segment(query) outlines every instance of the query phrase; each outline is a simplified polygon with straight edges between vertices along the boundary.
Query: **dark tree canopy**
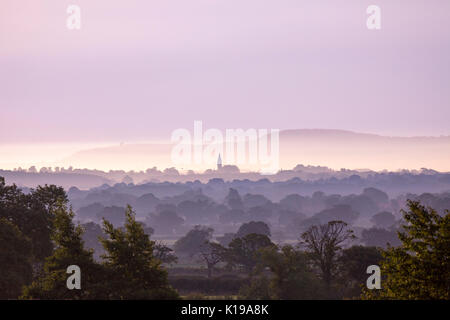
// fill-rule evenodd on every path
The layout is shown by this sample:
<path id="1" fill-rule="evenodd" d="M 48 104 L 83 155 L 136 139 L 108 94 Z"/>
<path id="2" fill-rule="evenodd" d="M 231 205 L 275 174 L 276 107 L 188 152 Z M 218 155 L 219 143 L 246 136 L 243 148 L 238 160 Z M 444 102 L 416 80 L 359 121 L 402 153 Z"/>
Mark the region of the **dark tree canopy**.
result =
<path id="1" fill-rule="evenodd" d="M 0 216 L 11 222 L 19 228 L 20 232 L 31 240 L 32 252 L 34 262 L 41 262 L 52 253 L 53 246 L 50 237 L 54 215 L 53 212 L 57 203 L 67 204 L 67 197 L 63 189 L 52 185 L 40 186 L 36 189 L 31 189 L 30 193 L 25 194 L 15 185 L 7 186 L 4 179 L 0 176 Z"/>
<path id="2" fill-rule="evenodd" d="M 234 224 L 242 222 L 245 220 L 245 213 L 243 210 L 239 209 L 232 209 L 222 212 L 219 218 L 220 222 L 225 223 L 230 223 Z"/>
<path id="3" fill-rule="evenodd" d="M 381 273 L 384 278 L 381 284 L 382 290 L 366 291 L 365 297 L 371 298 L 392 299 L 450 299 L 450 215 L 448 210 L 445 216 L 440 216 L 434 209 L 425 207 L 416 201 L 408 200 L 408 211 L 402 211 L 404 219 L 406 223 L 398 234 L 401 244 L 397 247 L 390 247 L 382 252 L 384 258 L 381 262 Z"/>
<path id="4" fill-rule="evenodd" d="M 225 204 L 232 209 L 238 210 L 242 210 L 243 208 L 243 203 L 242 199 L 237 190 L 231 188 L 230 187 L 229 192 L 225 199 Z"/>
<path id="5" fill-rule="evenodd" d="M 154 256 L 155 244 L 144 231 L 143 225 L 135 220 L 135 214 L 130 206 L 128 206 L 125 213 L 125 223 L 124 228 L 116 228 L 108 221 L 104 219 L 103 231 L 107 236 L 101 240 L 106 252 L 103 257 L 108 276 L 108 297 L 112 299 L 174 299 L 179 296 L 169 285 L 167 279 L 167 272 L 161 266 L 161 261 Z"/>
<path id="6" fill-rule="evenodd" d="M 362 289 L 366 284 L 366 281 L 368 276 L 367 272 L 367 267 L 371 265 L 379 265 L 382 259 L 381 251 L 375 247 L 354 246 L 342 250 L 338 263 L 339 263 L 339 272 L 338 279 L 341 283 L 345 296 L 356 298 L 361 295 Z"/>
<path id="7" fill-rule="evenodd" d="M 265 222 L 259 221 L 250 221 L 250 222 L 242 224 L 236 234 L 236 237 L 239 238 L 245 237 L 247 235 L 253 233 L 258 234 L 265 235 L 269 237 L 271 236 L 270 228 L 269 227 Z"/>
<path id="8" fill-rule="evenodd" d="M 104 249 L 99 239 L 105 236 L 100 225 L 93 222 L 89 222 L 81 225 L 83 229 L 82 239 L 84 243 L 85 248 L 93 250 L 94 258 L 98 261 L 104 253 Z"/>
<path id="9" fill-rule="evenodd" d="M 310 266 L 308 255 L 304 252 L 295 249 L 291 246 L 287 245 L 279 249 L 273 246 L 262 249 L 262 255 L 261 260 L 262 266 L 269 268 L 273 275 L 270 285 L 270 295 L 272 299 L 292 300 L 311 299 L 323 298 L 323 286 L 320 280 L 313 272 Z"/>
<path id="10" fill-rule="evenodd" d="M 111 222 L 114 226 L 118 227 L 123 225 L 125 221 L 124 216 L 125 218 L 125 208 L 117 206 L 111 206 L 109 207 L 104 207 L 101 211 L 97 213 L 97 217 L 100 221 L 103 219 L 105 219 Z"/>
<path id="11" fill-rule="evenodd" d="M 52 239 L 55 244 L 55 249 L 52 255 L 47 258 L 44 267 L 44 272 L 29 286 L 25 288 L 23 298 L 32 299 L 101 299 L 107 297 L 106 292 L 103 287 L 103 277 L 104 273 L 102 267 L 94 261 L 92 252 L 84 249 L 82 238 L 83 230 L 81 226 L 75 226 L 72 221 L 74 214 L 72 211 L 67 209 L 66 205 L 59 203 L 55 205 L 54 213 L 55 215 Z M 68 290 L 66 286 L 67 272 L 67 268 L 72 265 L 76 265 L 82 270 L 83 278 L 81 290 Z"/>
<path id="12" fill-rule="evenodd" d="M 384 204 L 388 203 L 389 199 L 389 196 L 384 192 L 378 189 L 374 188 L 370 187 L 372 188 L 365 188 L 363 191 L 363 195 L 364 195 L 370 198 L 374 203 L 379 204 Z"/>
<path id="13" fill-rule="evenodd" d="M 198 225 L 191 230 L 183 237 L 177 240 L 174 247 L 176 253 L 182 255 L 192 257 L 200 253 L 203 245 L 207 242 L 211 240 L 214 229 L 207 227 Z"/>
<path id="14" fill-rule="evenodd" d="M 265 235 L 252 233 L 247 235 L 242 238 L 237 238 L 233 239 L 229 246 L 227 253 L 227 259 L 230 266 L 235 267 L 239 267 L 243 268 L 247 272 L 251 272 L 257 264 L 260 256 L 260 249 L 276 245 L 271 242 L 270 238 Z"/>
<path id="15" fill-rule="evenodd" d="M 376 247 L 385 248 L 389 245 L 392 246 L 397 246 L 401 243 L 395 230 L 389 230 L 382 228 L 369 228 L 371 229 L 366 229 L 362 231 L 361 238 L 362 242 L 367 246 L 372 246 Z"/>
<path id="16" fill-rule="evenodd" d="M 214 266 L 225 259 L 226 255 L 226 249 L 222 245 L 213 242 L 207 241 L 201 247 L 199 255 L 205 263 L 208 271 L 208 278 L 212 278 L 212 273 Z"/>
<path id="17" fill-rule="evenodd" d="M 157 233 L 168 234 L 174 234 L 183 224 L 185 222 L 184 219 L 179 216 L 175 211 L 171 210 L 162 210 L 162 211 L 149 215 L 145 223 L 153 228 L 154 228 Z"/>
<path id="18" fill-rule="evenodd" d="M 162 262 L 160 263 L 169 264 L 177 263 L 178 259 L 173 253 L 173 250 L 160 241 L 156 241 L 158 242 L 155 242 L 154 250 L 154 254 L 155 258 L 160 260 Z"/>
<path id="19" fill-rule="evenodd" d="M 14 299 L 21 295 L 22 290 L 22 286 L 30 283 L 32 279 L 32 268 L 30 256 L 31 254 L 31 244 L 28 238 L 27 239 L 13 223 L 4 218 L 0 218 L 0 264 L 1 268 L 0 277 L 0 299 Z"/>
<path id="20" fill-rule="evenodd" d="M 340 205 L 336 205 L 331 208 L 322 211 L 314 215 L 313 218 L 316 218 L 320 220 L 320 224 L 325 224 L 331 221 L 343 221 L 349 224 L 353 224 L 358 217 L 359 217 L 359 213 L 353 210 L 351 206 L 342 204 Z"/>
<path id="21" fill-rule="evenodd" d="M 377 227 L 386 229 L 394 225 L 396 221 L 395 222 L 395 217 L 391 212 L 383 211 L 372 216 L 371 220 L 374 224 Z"/>

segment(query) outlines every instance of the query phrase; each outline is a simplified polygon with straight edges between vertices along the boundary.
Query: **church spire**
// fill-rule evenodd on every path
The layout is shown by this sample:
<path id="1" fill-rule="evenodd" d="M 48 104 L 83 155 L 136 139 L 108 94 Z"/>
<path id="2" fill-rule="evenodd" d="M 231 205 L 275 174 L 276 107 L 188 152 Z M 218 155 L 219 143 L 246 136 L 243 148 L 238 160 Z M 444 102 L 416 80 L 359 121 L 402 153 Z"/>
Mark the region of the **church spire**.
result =
<path id="1" fill-rule="evenodd" d="M 222 161 L 220 153 L 219 153 L 217 161 L 217 170 L 220 170 L 222 167 Z"/>

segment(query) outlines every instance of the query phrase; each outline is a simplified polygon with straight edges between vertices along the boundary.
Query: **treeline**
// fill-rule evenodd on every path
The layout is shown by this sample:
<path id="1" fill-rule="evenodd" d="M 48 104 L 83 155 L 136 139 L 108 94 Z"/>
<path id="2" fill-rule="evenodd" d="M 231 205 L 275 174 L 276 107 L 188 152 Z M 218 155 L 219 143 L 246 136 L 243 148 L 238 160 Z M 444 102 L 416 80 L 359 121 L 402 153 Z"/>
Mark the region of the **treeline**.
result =
<path id="1" fill-rule="evenodd" d="M 220 273 L 233 271 L 235 275 L 246 275 L 240 280 L 241 286 L 236 293 L 240 299 L 327 299 L 356 298 L 361 295 L 361 286 L 367 278 L 366 269 L 368 265 L 378 265 L 382 259 L 381 251 L 375 247 L 349 246 L 354 237 L 353 232 L 344 221 L 333 221 L 319 226 L 312 226 L 301 235 L 301 242 L 297 245 L 277 245 L 271 241 L 269 227 L 263 222 L 252 222 L 242 225 L 238 232 L 228 239 L 221 239 L 222 244 L 211 241 L 213 229 L 207 227 L 197 226 L 176 242 L 174 246 L 175 253 L 182 258 L 191 257 L 198 257 L 203 263 L 210 279 L 214 272 Z M 207 287 L 207 294 L 220 293 L 220 288 Z M 217 280 L 222 282 L 223 276 L 218 276 Z M 181 283 L 182 288 L 186 289 L 186 283 Z"/>
<path id="2" fill-rule="evenodd" d="M 93 251 L 85 249 L 82 238 L 83 230 L 81 226 L 75 226 L 73 220 L 74 214 L 70 208 L 64 190 L 55 186 L 39 187 L 28 194 L 24 194 L 15 186 L 6 186 L 4 180 L 0 177 L 0 241 L 1 245 L 0 256 L 0 299 L 178 299 L 178 293 L 170 287 L 167 281 L 167 271 L 161 267 L 161 261 L 154 256 L 155 242 L 151 241 L 140 223 L 136 222 L 134 215 L 130 207 L 126 211 L 126 220 L 123 228 L 115 228 L 108 220 L 103 220 L 103 230 L 107 237 L 100 239 L 105 251 L 102 264 L 93 259 Z M 82 278 L 82 290 L 68 290 L 66 282 L 68 277 L 67 268 L 72 265 L 80 267 Z"/>
<path id="3" fill-rule="evenodd" d="M 135 171 L 111 170 L 107 172 L 96 170 L 55 167 L 43 167 L 38 170 L 33 166 L 27 169 L 18 168 L 13 170 L 0 170 L 0 175 L 17 184 L 28 187 L 33 187 L 43 183 L 57 184 L 68 188 L 75 186 L 81 189 L 93 188 L 108 185 L 114 187 L 146 185 L 150 187 L 163 187 L 169 183 L 181 190 L 188 190 L 193 183 L 197 187 L 201 187 L 201 184 L 209 186 L 222 182 L 225 188 L 237 188 L 239 192 L 258 189 L 260 193 L 272 199 L 280 199 L 289 193 L 298 192 L 304 194 L 311 194 L 318 189 L 328 193 L 340 193 L 344 194 L 361 192 L 366 186 L 372 186 L 386 191 L 391 194 L 432 192 L 436 193 L 448 190 L 450 183 L 450 173 L 431 170 L 423 168 L 419 170 L 404 170 L 397 172 L 380 172 L 343 169 L 336 171 L 326 167 L 298 165 L 290 170 L 281 170 L 276 174 L 269 176 L 254 172 L 240 172 L 238 167 L 231 165 L 226 165 L 220 170 L 207 170 L 203 173 L 190 171 L 184 173 L 178 172 L 174 167 L 159 171 L 156 167 L 141 171 Z"/>
<path id="4" fill-rule="evenodd" d="M 334 221 L 310 226 L 300 234 L 298 245 L 278 245 L 272 242 L 268 226 L 263 222 L 250 222 L 242 225 L 236 233 L 219 243 L 212 240 L 213 229 L 205 226 L 196 226 L 174 244 L 176 258 L 167 246 L 151 240 L 143 224 L 137 221 L 131 207 L 126 207 L 124 225 L 116 227 L 103 218 L 100 237 L 103 253 L 99 261 L 94 259 L 93 250 L 86 248 L 83 239 L 84 228 L 76 224 L 64 190 L 55 186 L 40 187 L 25 194 L 14 185 L 8 187 L 0 177 L 0 299 L 178 299 L 181 295 L 169 285 L 167 265 L 176 262 L 178 257 L 197 258 L 203 261 L 209 278 L 207 286 L 217 280 L 214 276 L 220 269 L 242 276 L 242 281 L 234 281 L 229 288 L 239 288 L 235 295 L 242 299 L 340 299 L 344 298 L 391 299 L 450 299 L 450 214 L 441 215 L 415 201 L 408 201 L 408 211 L 403 212 L 404 223 L 398 235 L 400 246 L 384 248 L 351 246 L 355 233 L 345 221 Z M 366 271 L 369 265 L 381 266 L 382 290 L 368 290 L 365 286 L 368 275 Z M 78 265 L 81 270 L 81 290 L 67 288 L 67 266 Z M 184 285 L 179 278 L 178 285 Z"/>
<path id="5" fill-rule="evenodd" d="M 77 220 L 84 223 L 94 222 L 99 225 L 104 216 L 117 227 L 123 224 L 126 204 L 132 205 L 137 215 L 137 220 L 146 224 L 147 228 L 152 228 L 155 237 L 162 239 L 176 239 L 187 233 L 194 225 L 207 225 L 213 228 L 216 234 L 234 233 L 240 225 L 253 221 L 262 221 L 268 224 L 272 231 L 272 238 L 277 241 L 288 241 L 298 238 L 299 233 L 306 231 L 310 226 L 324 224 L 336 220 L 344 221 L 352 227 L 358 237 L 359 244 L 367 246 L 378 246 L 385 247 L 388 242 L 392 245 L 399 244 L 397 230 L 401 224 L 400 210 L 405 209 L 406 199 L 412 199 L 432 207 L 442 214 L 450 207 L 450 193 L 434 194 L 425 193 L 420 195 L 408 194 L 392 199 L 384 191 L 367 186 L 360 194 L 341 195 L 337 194 L 326 194 L 317 190 L 310 196 L 297 193 L 289 194 L 276 202 L 257 192 L 260 190 L 247 190 L 240 192 L 234 188 L 223 190 L 224 184 L 217 182 L 217 189 L 225 192 L 222 197 L 211 197 L 215 192 L 215 184 L 199 185 L 199 189 L 193 187 L 187 191 L 179 190 L 180 185 L 169 184 L 156 186 L 118 186 L 85 191 L 70 189 L 68 194 L 75 211 Z M 240 189 L 248 183 L 242 180 Z M 92 225 L 91 230 L 101 227 Z M 280 184 L 279 189 L 285 188 Z"/>

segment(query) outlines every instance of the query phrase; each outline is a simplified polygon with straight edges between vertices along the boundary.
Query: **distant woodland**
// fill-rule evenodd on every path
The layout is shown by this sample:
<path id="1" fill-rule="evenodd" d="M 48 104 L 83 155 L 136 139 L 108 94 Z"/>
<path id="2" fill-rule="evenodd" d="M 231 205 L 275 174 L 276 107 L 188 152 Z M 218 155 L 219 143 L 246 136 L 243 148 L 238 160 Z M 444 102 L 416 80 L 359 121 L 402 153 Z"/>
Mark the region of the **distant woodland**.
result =
<path id="1" fill-rule="evenodd" d="M 0 293 L 0 299 L 274 299 L 450 299 L 450 214 L 449 175 L 430 171 L 419 172 L 348 174 L 306 180 L 296 177 L 283 181 L 274 181 L 264 178 L 254 181 L 247 179 L 227 181 L 219 177 L 207 181 L 134 183 L 128 172 L 130 180 L 83 190 L 77 187 L 64 188 L 53 184 L 21 188 L 0 178 Z M 66 268 L 76 264 L 82 271 L 82 289 L 69 291 L 66 286 Z M 380 290 L 370 290 L 366 288 L 367 266 L 381 266 L 382 286 Z M 44 172 L 12 172 L 18 175 L 35 175 L 41 177 L 82 174 L 75 172 Z M 429 188 L 438 192 L 410 192 Z"/>

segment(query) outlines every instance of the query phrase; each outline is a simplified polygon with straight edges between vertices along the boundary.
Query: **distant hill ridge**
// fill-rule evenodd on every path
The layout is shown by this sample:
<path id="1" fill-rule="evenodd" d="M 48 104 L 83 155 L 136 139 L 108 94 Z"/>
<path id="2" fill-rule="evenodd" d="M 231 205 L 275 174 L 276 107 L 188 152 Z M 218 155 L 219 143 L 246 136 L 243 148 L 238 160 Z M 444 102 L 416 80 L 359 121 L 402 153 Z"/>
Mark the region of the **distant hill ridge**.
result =
<path id="1" fill-rule="evenodd" d="M 440 171 L 450 171 L 450 136 L 430 137 L 395 137 L 339 130 L 311 129 L 297 129 L 280 131 L 280 168 L 292 168 L 299 163 L 326 166 L 334 169 L 347 168 L 353 169 L 360 168 L 369 168 L 373 170 L 389 170 L 431 168 Z M 79 167 L 100 168 L 143 169 L 155 166 L 159 168 L 173 167 L 170 156 L 173 145 L 168 143 L 153 143 L 127 144 L 86 150 L 76 153 L 60 162 L 59 165 Z M 205 169 L 208 167 L 193 167 L 184 169 Z M 241 169 L 247 169 L 241 165 Z"/>

